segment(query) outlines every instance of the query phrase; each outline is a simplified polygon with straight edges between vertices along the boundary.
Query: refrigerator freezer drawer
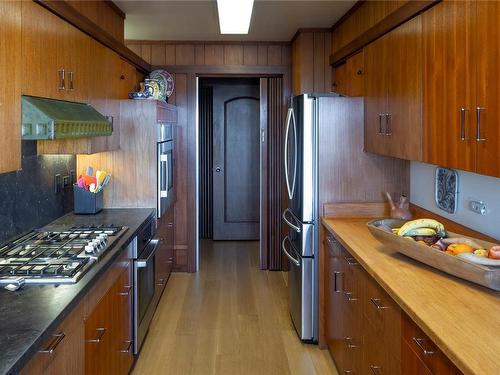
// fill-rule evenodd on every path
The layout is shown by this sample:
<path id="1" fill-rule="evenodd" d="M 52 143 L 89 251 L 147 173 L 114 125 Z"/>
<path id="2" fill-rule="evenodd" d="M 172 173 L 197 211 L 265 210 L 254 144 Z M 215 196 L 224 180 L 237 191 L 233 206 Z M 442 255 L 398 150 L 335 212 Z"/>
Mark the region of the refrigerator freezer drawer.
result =
<path id="1" fill-rule="evenodd" d="M 290 267 L 288 275 L 288 297 L 289 311 L 295 328 L 300 339 L 304 341 L 314 341 L 314 310 L 313 305 L 314 283 L 314 258 L 303 258 L 298 255 L 287 236 L 282 243 L 283 252 L 289 259 Z"/>

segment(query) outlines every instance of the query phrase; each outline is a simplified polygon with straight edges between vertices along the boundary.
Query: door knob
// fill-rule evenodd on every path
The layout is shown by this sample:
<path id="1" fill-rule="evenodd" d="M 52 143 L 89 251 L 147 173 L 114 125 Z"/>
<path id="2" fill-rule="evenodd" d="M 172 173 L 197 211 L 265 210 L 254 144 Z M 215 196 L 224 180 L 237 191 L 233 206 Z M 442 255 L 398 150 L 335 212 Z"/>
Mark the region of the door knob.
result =
<path id="1" fill-rule="evenodd" d="M 220 167 L 216 167 L 215 170 L 217 172 L 221 172 L 221 168 Z"/>

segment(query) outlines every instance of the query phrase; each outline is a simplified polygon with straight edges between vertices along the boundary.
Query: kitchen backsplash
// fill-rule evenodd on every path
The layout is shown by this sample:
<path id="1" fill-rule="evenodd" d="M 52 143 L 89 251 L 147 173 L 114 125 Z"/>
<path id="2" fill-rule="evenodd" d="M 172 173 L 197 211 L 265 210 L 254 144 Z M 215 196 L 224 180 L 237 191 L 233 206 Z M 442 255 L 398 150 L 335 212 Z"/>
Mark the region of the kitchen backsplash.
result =
<path id="1" fill-rule="evenodd" d="M 410 202 L 466 226 L 496 238 L 500 239 L 500 200 L 500 178 L 490 177 L 462 171 L 458 171 L 458 200 L 457 209 L 455 214 L 450 214 L 438 208 L 435 202 L 435 174 L 436 166 L 431 165 L 418 162 L 411 162 L 410 176 L 411 182 Z M 479 201 L 483 201 L 487 206 L 487 214 L 483 216 L 470 210 L 470 200 Z"/>
<path id="2" fill-rule="evenodd" d="M 71 185 L 57 194 L 54 191 L 54 175 L 60 174 L 61 178 L 70 175 L 70 171 L 76 171 L 76 158 L 72 155 L 37 155 L 36 142 L 32 141 L 22 141 L 22 170 L 15 172 L 0 174 L 0 243 L 5 241 L 34 228 L 40 227 L 73 210 L 73 195 Z"/>

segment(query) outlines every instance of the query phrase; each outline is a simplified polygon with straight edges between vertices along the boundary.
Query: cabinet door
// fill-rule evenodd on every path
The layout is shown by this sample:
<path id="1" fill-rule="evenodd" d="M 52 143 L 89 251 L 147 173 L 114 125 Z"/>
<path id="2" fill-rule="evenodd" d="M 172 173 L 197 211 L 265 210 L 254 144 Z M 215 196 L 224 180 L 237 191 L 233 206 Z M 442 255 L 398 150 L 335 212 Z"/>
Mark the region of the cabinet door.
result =
<path id="1" fill-rule="evenodd" d="M 384 135 L 386 130 L 386 122 L 388 111 L 387 95 L 388 85 L 388 69 L 386 69 L 385 64 L 389 59 L 387 48 L 387 42 L 388 36 L 386 35 L 368 45 L 364 50 L 364 103 L 365 151 L 381 154 L 386 154 L 388 149 L 388 137 Z"/>
<path id="2" fill-rule="evenodd" d="M 343 278 L 341 257 L 341 245 L 330 235 L 328 235 L 325 242 L 326 251 L 329 255 L 328 260 L 328 264 L 326 292 L 326 312 L 325 316 L 326 322 L 326 337 L 327 345 L 338 369 L 344 369 L 345 364 L 344 329 L 344 317 L 342 309 L 344 302 L 342 282 Z"/>
<path id="3" fill-rule="evenodd" d="M 364 71 L 364 53 L 361 51 L 350 57 L 342 64 L 333 69 L 333 91 L 346 96 L 363 96 L 364 88 L 364 79 L 363 75 Z"/>
<path id="4" fill-rule="evenodd" d="M 85 355 L 84 350 L 83 304 L 78 304 L 59 327 L 55 330 L 53 335 L 42 347 L 40 351 L 36 353 L 27 365 L 22 369 L 21 374 L 38 374 L 51 375 L 64 374 L 79 375 L 84 373 L 85 367 L 84 359 Z"/>
<path id="5" fill-rule="evenodd" d="M 90 375 L 99 374 L 110 374 L 113 370 L 113 361 L 112 346 L 113 342 L 112 331 L 112 316 L 111 312 L 113 308 L 113 300 L 108 292 L 100 301 L 85 321 L 85 373 Z"/>
<path id="6" fill-rule="evenodd" d="M 443 1 L 422 14 L 423 28 L 424 70 L 423 79 L 424 153 L 424 162 L 470 171 L 474 170 L 473 151 L 474 143 L 473 122 L 475 124 L 474 71 L 471 59 L 475 57 L 470 49 L 472 36 L 470 22 L 475 16 L 475 2 L 470 1 Z"/>
<path id="7" fill-rule="evenodd" d="M 0 121 L 3 131 L 0 140 L 0 173 L 8 172 L 17 170 L 21 168 L 21 143 L 20 139 L 21 135 L 20 123 L 21 113 L 21 84 L 22 78 L 20 66 L 22 65 L 20 44 L 21 46 L 21 3 L 12 1 L 8 2 L 2 1 L 0 4 L 0 33 L 0 80 L 2 83 L 0 90 Z"/>
<path id="8" fill-rule="evenodd" d="M 476 139 L 476 173 L 500 177 L 500 68 L 498 50 L 500 43 L 500 31 L 497 23 L 500 18 L 500 1 L 478 1 L 474 28 L 476 37 L 474 45 L 474 55 L 477 66 L 476 115 L 476 129 L 469 137 Z"/>
<path id="9" fill-rule="evenodd" d="M 426 367 L 424 362 L 420 360 L 420 359 L 406 342 L 403 342 L 402 347 L 402 354 L 401 352 L 402 362 L 401 373 L 408 375 L 432 375 L 432 372 Z"/>
<path id="10" fill-rule="evenodd" d="M 22 67 L 22 94 L 28 95 L 61 99 L 65 98 L 64 90 L 61 89 L 63 84 L 62 79 L 62 71 L 64 67 L 61 63 L 62 44 L 66 35 L 67 25 L 64 21 L 35 2 L 27 1 L 22 1 L 22 52 L 23 56 Z"/>
<path id="11" fill-rule="evenodd" d="M 388 84 L 388 98 L 387 137 L 389 149 L 386 155 L 409 160 L 422 160 L 422 136 L 423 132 L 422 115 L 422 47 L 421 39 L 422 27 L 421 17 L 417 16 L 389 33 L 388 38 L 387 59 L 382 61 L 385 66 L 380 67 L 387 70 Z"/>
<path id="12" fill-rule="evenodd" d="M 113 311 L 115 315 L 112 319 L 116 322 L 115 329 L 115 338 L 113 347 L 116 361 L 116 374 L 128 374 L 133 362 L 133 352 L 132 309 L 132 275 L 130 263 L 129 266 L 124 268 L 116 284 L 114 294 L 116 302 L 114 306 L 118 307 Z"/>

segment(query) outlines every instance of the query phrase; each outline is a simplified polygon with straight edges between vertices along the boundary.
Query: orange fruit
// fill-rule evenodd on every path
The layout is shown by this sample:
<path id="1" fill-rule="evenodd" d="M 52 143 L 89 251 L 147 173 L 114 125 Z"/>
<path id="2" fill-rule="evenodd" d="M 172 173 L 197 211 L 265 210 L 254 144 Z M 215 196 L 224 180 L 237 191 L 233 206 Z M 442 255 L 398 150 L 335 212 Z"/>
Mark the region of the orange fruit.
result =
<path id="1" fill-rule="evenodd" d="M 450 244 L 447 248 L 446 253 L 453 255 L 457 255 L 461 253 L 471 253 L 475 250 L 470 245 L 461 243 L 453 243 L 455 244 Z"/>

